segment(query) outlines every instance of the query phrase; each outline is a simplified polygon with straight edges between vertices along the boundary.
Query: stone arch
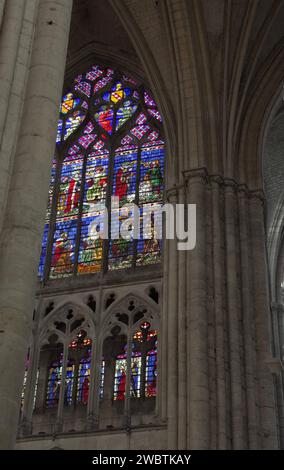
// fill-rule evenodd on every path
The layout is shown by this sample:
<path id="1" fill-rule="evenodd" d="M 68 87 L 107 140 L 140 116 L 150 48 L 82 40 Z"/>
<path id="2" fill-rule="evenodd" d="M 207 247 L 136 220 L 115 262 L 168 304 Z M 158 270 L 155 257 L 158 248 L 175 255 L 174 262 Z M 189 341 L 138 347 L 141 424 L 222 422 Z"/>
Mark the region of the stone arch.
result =
<path id="1" fill-rule="evenodd" d="M 151 299 L 148 300 L 137 294 L 129 293 L 122 298 L 119 298 L 109 307 L 108 312 L 105 318 L 103 319 L 100 330 L 100 337 L 104 338 L 106 334 L 110 332 L 110 329 L 117 325 L 120 320 L 112 318 L 117 314 L 115 313 L 120 311 L 127 312 L 130 317 L 134 318 L 135 314 L 141 309 L 148 309 L 147 313 L 145 316 L 145 320 L 152 321 L 156 325 L 158 324 L 159 314 L 159 310 L 158 305 L 154 303 Z M 133 310 L 129 310 L 129 306 L 130 308 L 133 301 L 135 305 Z M 138 322 L 135 322 L 134 326 Z"/>
<path id="2" fill-rule="evenodd" d="M 234 158 L 234 173 L 236 178 L 242 182 L 246 183 L 250 189 L 263 189 L 263 173 L 262 169 L 263 159 L 263 154 L 265 141 L 270 124 L 275 112 L 275 108 L 279 106 L 279 98 L 282 94 L 284 70 L 284 51 L 282 51 L 272 59 L 267 60 L 265 66 L 259 75 L 255 85 L 254 93 L 244 112 L 244 119 L 237 148 L 239 152 L 236 151 Z"/>
<path id="3" fill-rule="evenodd" d="M 90 308 L 83 304 L 68 301 L 58 305 L 48 316 L 43 318 L 42 322 L 39 324 L 38 333 L 39 342 L 43 341 L 48 333 L 52 334 L 53 333 L 58 334 L 62 338 L 69 339 L 77 333 L 81 329 L 87 329 L 92 337 L 95 335 L 95 322 Z M 66 326 L 65 331 L 60 330 L 56 324 L 58 322 L 63 322 Z M 82 322 L 76 326 L 74 322 L 82 320 Z"/>

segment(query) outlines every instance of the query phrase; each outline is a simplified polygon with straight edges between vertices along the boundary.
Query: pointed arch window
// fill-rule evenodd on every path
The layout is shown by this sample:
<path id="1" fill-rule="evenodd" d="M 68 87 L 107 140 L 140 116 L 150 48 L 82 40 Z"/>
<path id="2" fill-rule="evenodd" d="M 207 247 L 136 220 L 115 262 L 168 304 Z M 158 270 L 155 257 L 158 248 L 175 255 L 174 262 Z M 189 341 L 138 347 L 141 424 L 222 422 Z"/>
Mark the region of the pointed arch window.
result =
<path id="1" fill-rule="evenodd" d="M 129 394 L 130 398 L 150 398 L 156 396 L 157 368 L 157 342 L 158 334 L 157 330 L 152 330 L 149 322 L 143 322 L 140 326 L 138 331 L 133 335 L 131 355 L 129 363 L 131 368 L 130 377 L 130 383 Z M 127 348 L 125 345 L 125 352 L 117 356 L 115 362 L 115 371 L 113 396 L 114 400 L 124 400 L 126 393 L 126 384 L 128 357 Z"/>
<path id="2" fill-rule="evenodd" d="M 102 240 L 97 233 L 104 228 L 98 203 L 111 210 L 111 196 L 117 196 L 121 206 L 127 203 L 135 203 L 140 207 L 141 225 L 142 221 L 141 204 L 163 203 L 164 145 L 161 116 L 155 102 L 143 85 L 125 74 L 110 68 L 95 65 L 86 73 L 80 75 L 76 78 L 70 91 L 63 97 L 58 124 L 56 144 L 56 157 L 53 162 L 39 270 L 39 274 L 42 279 L 54 279 L 76 275 L 95 273 L 100 271 L 115 270 L 159 263 L 161 254 L 160 240 L 155 239 L 153 233 L 148 234 L 148 239 L 134 240 L 131 232 L 128 240 L 121 238 Z M 117 209 L 112 209 L 118 228 L 130 216 Z M 115 229 L 115 224 L 111 225 L 109 216 L 108 233 Z"/>

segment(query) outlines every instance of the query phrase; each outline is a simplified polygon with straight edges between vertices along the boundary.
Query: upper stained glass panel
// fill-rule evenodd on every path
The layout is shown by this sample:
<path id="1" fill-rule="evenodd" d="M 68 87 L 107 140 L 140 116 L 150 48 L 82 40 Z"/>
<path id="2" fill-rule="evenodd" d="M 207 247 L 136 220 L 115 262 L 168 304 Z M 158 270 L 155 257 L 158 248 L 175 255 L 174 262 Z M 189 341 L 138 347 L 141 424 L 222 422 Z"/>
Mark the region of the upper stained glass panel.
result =
<path id="1" fill-rule="evenodd" d="M 104 241 L 99 235 L 102 230 L 107 229 L 111 234 L 110 221 L 106 222 L 102 219 L 102 213 L 98 205 L 111 208 L 111 196 L 118 196 L 120 205 L 134 203 L 140 205 L 163 202 L 164 144 L 162 134 L 162 118 L 150 93 L 134 78 L 108 67 L 94 65 L 88 71 L 77 76 L 72 86 L 64 96 L 60 108 L 56 140 L 57 156 L 53 164 L 39 270 L 40 279 L 55 279 L 82 274 L 91 274 L 106 270 L 116 270 L 160 262 L 161 245 L 149 230 L 149 239 L 134 240 L 131 235 L 127 241 L 121 238 Z M 118 229 L 124 224 L 126 217 L 119 209 L 114 209 Z"/>

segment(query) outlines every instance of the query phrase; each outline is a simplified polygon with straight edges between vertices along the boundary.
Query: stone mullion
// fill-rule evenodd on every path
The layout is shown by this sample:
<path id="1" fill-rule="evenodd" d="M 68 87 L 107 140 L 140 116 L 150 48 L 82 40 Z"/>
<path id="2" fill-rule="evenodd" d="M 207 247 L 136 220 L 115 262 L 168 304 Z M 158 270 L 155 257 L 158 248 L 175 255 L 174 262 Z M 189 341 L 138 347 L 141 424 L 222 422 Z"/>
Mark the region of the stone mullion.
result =
<path id="1" fill-rule="evenodd" d="M 78 385 L 79 371 L 80 363 L 80 359 L 76 357 L 75 361 L 74 362 L 74 372 L 73 377 L 72 396 L 72 407 L 75 408 L 76 408 L 77 404 L 77 397 Z"/>
<path id="2" fill-rule="evenodd" d="M 99 333 L 96 328 L 92 335 L 92 348 L 91 352 L 90 375 L 89 394 L 87 408 L 87 427 L 90 428 L 97 427 L 99 423 L 99 406 L 100 402 L 99 397 L 99 391 L 100 375 L 101 367 L 102 347 Z M 96 324 L 100 326 L 100 321 L 102 313 L 103 305 L 103 296 L 102 285 L 97 298 L 96 315 Z"/>
<path id="3" fill-rule="evenodd" d="M 39 363 L 40 352 L 40 348 L 37 343 L 31 350 L 29 359 L 30 363 L 30 367 L 28 369 L 24 400 L 23 412 L 22 423 L 24 428 L 23 431 L 25 433 L 31 434 L 32 426 L 32 418 L 34 407 L 35 391 L 37 384 L 37 379 Z"/>
<path id="4" fill-rule="evenodd" d="M 38 386 L 35 407 L 35 411 L 40 413 L 44 413 L 44 410 L 46 406 L 46 402 L 47 388 L 49 368 L 51 360 L 50 359 L 50 351 L 40 349 L 39 354 L 39 367 Z"/>
<path id="5" fill-rule="evenodd" d="M 99 422 L 100 387 L 101 367 L 101 346 L 99 342 L 95 339 L 92 343 L 92 350 L 90 370 L 91 372 L 90 379 L 89 394 L 87 410 L 88 427 L 90 428 L 97 427 Z"/>
<path id="6" fill-rule="evenodd" d="M 145 399 L 145 395 L 146 375 L 146 371 L 147 353 L 147 349 L 146 347 L 142 347 L 141 354 L 141 370 L 140 389 L 140 397 L 141 399 Z"/>
<path id="7" fill-rule="evenodd" d="M 270 318 L 269 297 L 269 289 L 267 275 L 268 270 L 267 265 L 265 243 L 264 216 L 262 195 L 252 193 L 249 203 L 250 217 L 251 243 L 253 270 L 254 308 L 256 339 L 256 362 L 258 382 L 259 403 L 259 407 L 261 426 L 260 432 L 262 449 L 273 449 L 278 448 L 278 442 L 274 391 L 274 385 L 272 375 L 268 367 L 267 361 L 271 358 L 271 330 L 269 322 Z"/>
<path id="8" fill-rule="evenodd" d="M 67 366 L 68 364 L 68 356 L 69 352 L 68 343 L 65 342 L 63 350 L 63 358 L 62 360 L 61 379 L 58 405 L 55 429 L 56 432 L 62 432 L 63 426 L 63 414 L 64 404 L 66 385 Z"/>
<path id="9" fill-rule="evenodd" d="M 200 449 L 208 449 L 210 444 L 210 438 L 209 433 L 210 425 L 209 402 L 208 339 L 207 294 L 206 225 L 206 196 L 207 174 L 203 169 L 200 170 L 188 172 L 188 199 L 191 204 L 196 204 L 196 247 L 187 253 L 188 270 L 187 287 L 188 294 L 187 305 L 187 395 L 188 399 L 187 412 L 188 429 L 187 440 L 187 448 Z"/>
<path id="10" fill-rule="evenodd" d="M 256 404 L 255 374 L 256 366 L 256 359 L 254 339 L 255 335 L 254 326 L 254 320 L 252 314 L 253 309 L 252 288 L 252 275 L 249 254 L 249 231 L 248 222 L 249 218 L 248 211 L 248 193 L 245 188 L 241 188 L 238 194 L 239 208 L 239 225 L 241 256 L 241 285 L 243 317 L 243 331 L 245 358 L 245 363 L 246 403 L 246 410 L 248 433 L 248 448 L 256 450 L 260 447 L 259 437 L 257 432 L 258 426 L 258 412 Z"/>
<path id="11" fill-rule="evenodd" d="M 131 425 L 131 412 L 130 408 L 131 402 L 130 392 L 131 388 L 131 374 L 132 350 L 131 345 L 132 347 L 132 332 L 131 328 L 128 328 L 127 349 L 127 357 L 126 378 L 125 394 L 124 409 L 124 423 L 127 427 Z"/>
<path id="12" fill-rule="evenodd" d="M 104 380 L 103 395 L 103 399 L 106 400 L 112 400 L 113 396 L 114 384 L 115 364 L 115 359 L 114 357 L 110 355 L 109 357 L 105 358 L 105 367 Z"/>
<path id="13" fill-rule="evenodd" d="M 226 406 L 227 399 L 226 394 L 225 352 L 225 319 L 223 301 L 224 257 L 222 251 L 222 236 L 223 238 L 222 226 L 223 222 L 221 209 L 222 199 L 221 178 L 215 177 L 211 179 L 212 211 L 212 232 L 213 280 L 214 294 L 215 334 L 216 356 L 216 366 L 215 370 L 216 378 L 216 396 L 217 418 L 217 432 L 216 449 L 226 449 L 227 445 L 227 433 Z"/>

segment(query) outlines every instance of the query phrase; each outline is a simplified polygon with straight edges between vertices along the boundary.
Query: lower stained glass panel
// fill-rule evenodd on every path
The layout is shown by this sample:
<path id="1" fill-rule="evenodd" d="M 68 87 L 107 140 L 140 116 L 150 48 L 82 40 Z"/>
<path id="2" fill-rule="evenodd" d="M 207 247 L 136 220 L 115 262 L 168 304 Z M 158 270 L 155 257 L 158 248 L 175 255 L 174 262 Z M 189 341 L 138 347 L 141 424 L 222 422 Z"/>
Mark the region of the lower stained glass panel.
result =
<path id="1" fill-rule="evenodd" d="M 145 396 L 147 397 L 151 397 L 156 396 L 156 389 L 157 367 L 157 353 L 156 349 L 154 349 L 147 354 L 146 361 L 146 367 L 145 388 Z"/>
<path id="2" fill-rule="evenodd" d="M 59 401 L 60 388 L 61 384 L 62 370 L 62 361 L 54 361 L 49 369 L 47 386 L 46 405 L 47 408 L 52 408 L 57 406 Z"/>
<path id="3" fill-rule="evenodd" d="M 127 362 L 127 354 L 123 354 L 117 357 L 115 367 L 114 390 L 114 400 L 125 400 L 126 384 Z M 141 354 L 138 352 L 133 352 L 131 360 L 131 372 L 130 395 L 132 397 L 140 398 L 141 376 Z"/>
<path id="4" fill-rule="evenodd" d="M 51 278 L 65 277 L 71 275 L 73 271 L 74 265 L 74 253 L 77 230 L 77 220 L 76 218 L 73 220 L 63 220 L 57 223 L 55 228 L 53 249 L 52 250 L 52 257 L 50 273 Z"/>
<path id="5" fill-rule="evenodd" d="M 77 403 L 79 403 L 83 405 L 87 405 L 88 401 L 89 394 L 90 374 L 90 357 L 89 358 L 81 360 L 79 367 L 78 377 L 77 392 Z M 89 354 L 90 356 L 90 351 L 89 350 Z"/>

